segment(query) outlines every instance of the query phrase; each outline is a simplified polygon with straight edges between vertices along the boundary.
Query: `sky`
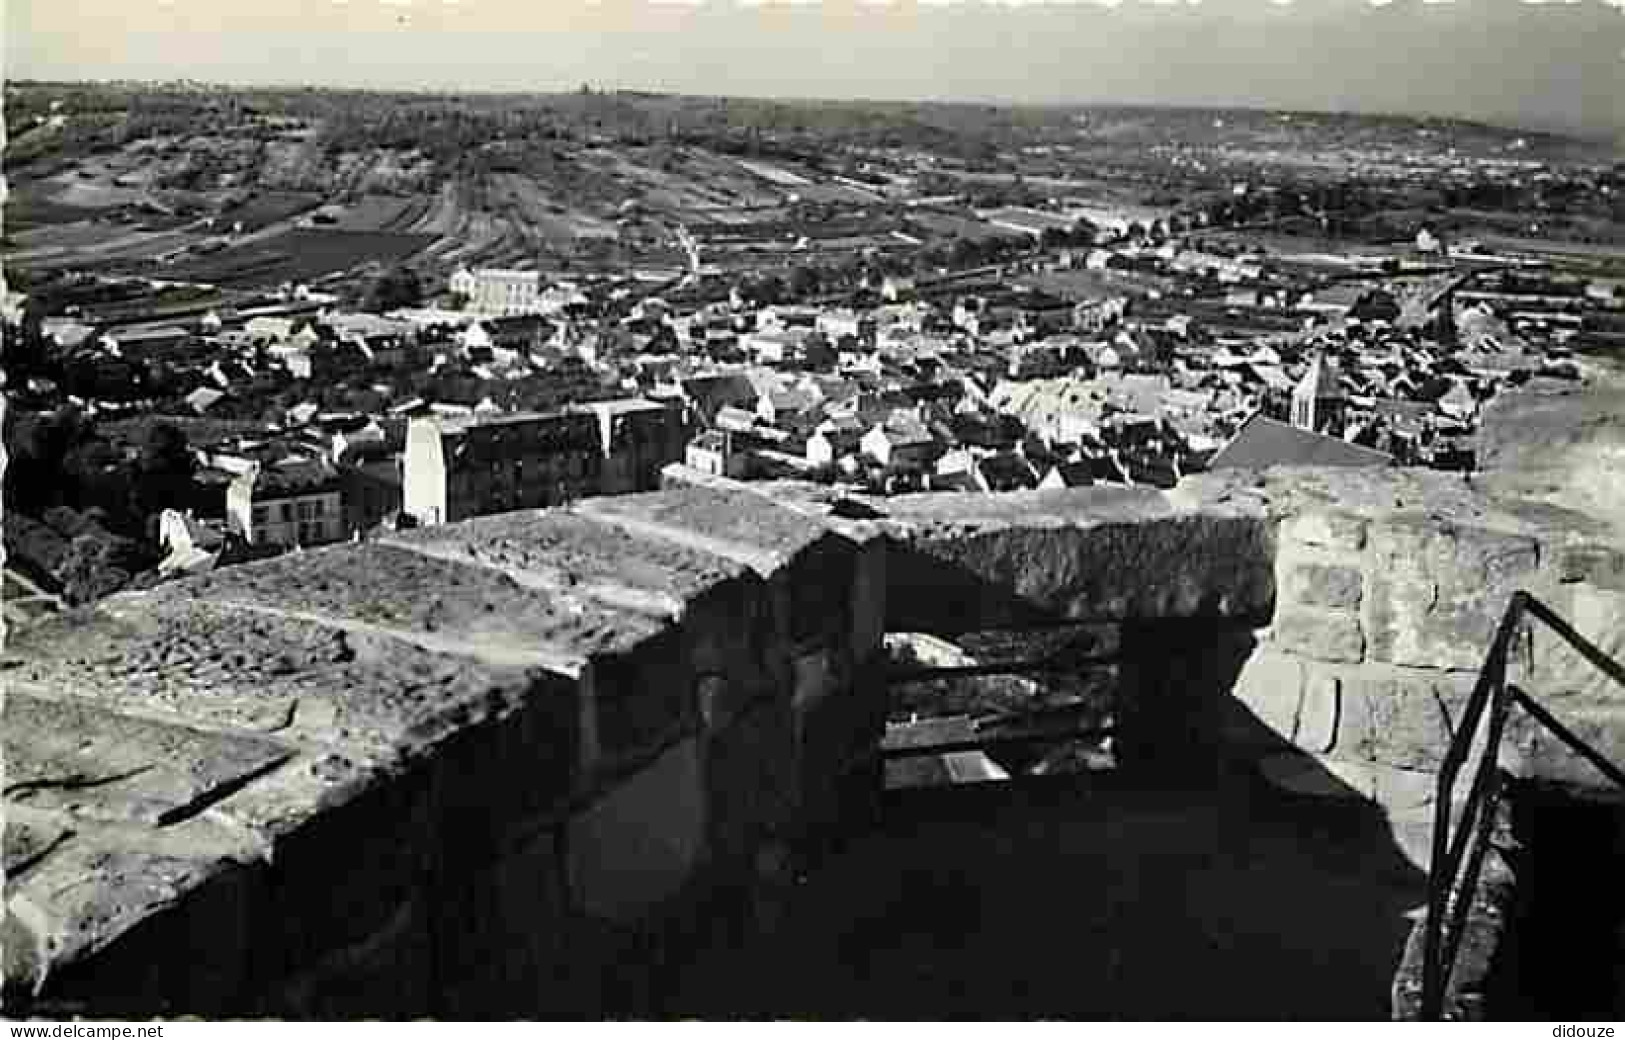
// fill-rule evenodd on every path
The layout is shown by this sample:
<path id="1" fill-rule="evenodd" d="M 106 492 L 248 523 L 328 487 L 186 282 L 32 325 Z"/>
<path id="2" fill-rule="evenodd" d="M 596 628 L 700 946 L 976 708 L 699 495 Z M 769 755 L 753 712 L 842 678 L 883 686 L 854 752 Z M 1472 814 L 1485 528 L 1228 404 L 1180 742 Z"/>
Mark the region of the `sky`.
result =
<path id="1" fill-rule="evenodd" d="M 243 84 L 305 84 L 387 88 L 557 90 L 581 85 L 713 95 L 1093 103 L 1187 104 L 1457 115 L 1525 126 L 1625 136 L 1625 0 L 888 0 L 0 0 L 4 5 L 4 74 L 8 79 L 184 79 Z"/>

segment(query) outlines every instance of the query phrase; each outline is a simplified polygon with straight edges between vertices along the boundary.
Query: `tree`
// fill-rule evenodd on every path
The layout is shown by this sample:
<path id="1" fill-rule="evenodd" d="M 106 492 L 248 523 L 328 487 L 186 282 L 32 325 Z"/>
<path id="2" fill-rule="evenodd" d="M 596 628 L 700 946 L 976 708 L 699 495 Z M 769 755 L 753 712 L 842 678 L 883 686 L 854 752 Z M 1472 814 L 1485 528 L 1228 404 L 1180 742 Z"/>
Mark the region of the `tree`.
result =
<path id="1" fill-rule="evenodd" d="M 65 598 L 74 605 L 86 604 L 123 588 L 142 567 L 144 560 L 138 544 L 132 540 L 114 535 L 102 529 L 94 529 L 74 536 L 57 568 L 55 575 L 62 585 Z"/>
<path id="2" fill-rule="evenodd" d="M 5 498 L 8 507 L 31 511 L 61 503 L 67 489 L 62 478 L 64 459 L 73 448 L 86 438 L 90 426 L 76 408 L 66 407 L 51 413 L 24 413 L 9 409 L 6 414 L 5 440 L 10 457 L 5 474 Z"/>
<path id="3" fill-rule="evenodd" d="M 422 304 L 423 292 L 421 282 L 416 272 L 409 268 L 396 267 L 386 272 L 375 281 L 367 295 L 364 306 L 367 310 L 380 313 L 406 307 L 414 307 Z"/>
<path id="4" fill-rule="evenodd" d="M 141 517 L 149 517 L 167 507 L 182 506 L 190 500 L 195 463 L 184 433 L 173 424 L 159 422 L 149 429 L 142 443 L 136 467 L 135 496 L 135 510 Z"/>

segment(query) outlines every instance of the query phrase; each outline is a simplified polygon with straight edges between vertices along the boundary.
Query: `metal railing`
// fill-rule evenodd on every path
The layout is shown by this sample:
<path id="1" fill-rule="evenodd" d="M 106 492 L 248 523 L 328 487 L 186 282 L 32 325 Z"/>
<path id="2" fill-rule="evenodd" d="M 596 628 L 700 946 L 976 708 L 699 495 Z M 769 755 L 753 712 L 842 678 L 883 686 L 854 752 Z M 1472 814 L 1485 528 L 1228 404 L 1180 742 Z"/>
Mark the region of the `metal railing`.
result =
<path id="1" fill-rule="evenodd" d="M 1440 768 L 1437 784 L 1424 940 L 1421 1018 L 1436 1021 L 1443 1017 L 1450 978 L 1489 844 L 1506 777 L 1499 764 L 1500 743 L 1511 708 L 1515 705 L 1614 783 L 1625 789 L 1625 772 L 1599 754 L 1516 685 L 1507 683 L 1507 658 L 1527 616 L 1542 622 L 1589 663 L 1624 687 L 1625 669 L 1584 638 L 1553 611 L 1526 591 L 1513 593 Z M 1452 821 L 1455 782 L 1473 747 L 1487 712 L 1487 723 L 1481 753 L 1458 821 Z"/>

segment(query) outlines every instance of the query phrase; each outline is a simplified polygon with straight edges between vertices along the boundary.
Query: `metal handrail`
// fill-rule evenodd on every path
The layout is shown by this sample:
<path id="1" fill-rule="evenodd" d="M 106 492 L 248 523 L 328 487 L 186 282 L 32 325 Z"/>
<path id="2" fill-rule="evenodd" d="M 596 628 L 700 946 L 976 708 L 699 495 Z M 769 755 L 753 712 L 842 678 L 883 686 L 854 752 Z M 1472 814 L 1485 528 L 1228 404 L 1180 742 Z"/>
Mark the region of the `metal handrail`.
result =
<path id="1" fill-rule="evenodd" d="M 1625 687 L 1625 668 L 1583 637 L 1554 612 L 1526 591 L 1514 592 L 1496 632 L 1464 712 L 1447 749 L 1438 774 L 1424 939 L 1421 1016 L 1425 1021 L 1442 1019 L 1450 976 L 1474 896 L 1503 790 L 1504 775 L 1499 764 L 1500 744 L 1508 716 L 1515 705 L 1615 783 L 1625 789 L 1625 773 L 1561 723 L 1522 689 L 1506 682 L 1507 656 L 1526 615 L 1542 622 L 1597 669 Z M 1458 821 L 1452 834 L 1453 795 L 1456 779 L 1464 764 L 1487 711 L 1488 722 L 1483 749 Z"/>

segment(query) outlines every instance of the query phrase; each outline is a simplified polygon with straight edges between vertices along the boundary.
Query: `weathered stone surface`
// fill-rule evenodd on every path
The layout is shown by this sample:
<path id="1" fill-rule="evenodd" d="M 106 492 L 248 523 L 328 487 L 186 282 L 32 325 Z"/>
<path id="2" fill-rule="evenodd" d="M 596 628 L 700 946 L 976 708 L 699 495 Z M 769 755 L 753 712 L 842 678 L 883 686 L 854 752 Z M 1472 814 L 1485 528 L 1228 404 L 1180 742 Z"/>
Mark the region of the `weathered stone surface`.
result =
<path id="1" fill-rule="evenodd" d="M 4 753 L 7 801 L 81 815 L 158 825 L 197 814 L 226 792 L 281 764 L 293 754 L 287 747 L 263 738 L 214 733 L 112 713 L 74 700 L 54 701 L 13 691 L 0 707 L 0 747 Z"/>
<path id="2" fill-rule="evenodd" d="M 903 529 L 908 545 L 888 552 L 888 626 L 890 630 L 960 632 L 1052 619 L 1107 620 L 1143 617 L 1265 617 L 1274 596 L 1273 553 L 1265 523 L 1248 516 L 1172 514 L 1120 520 L 1098 518 L 1082 507 L 1073 518 L 1039 513 L 1031 525 L 956 529 L 923 521 L 924 504 L 912 503 L 911 527 Z M 1034 493 L 1035 510 L 1058 503 Z"/>
<path id="3" fill-rule="evenodd" d="M 1315 511 L 1291 517 L 1282 523 L 1281 535 L 1283 542 L 1357 553 L 1365 546 L 1368 522 L 1362 518 L 1332 511 Z"/>
<path id="4" fill-rule="evenodd" d="M 1298 606 L 1284 606 L 1272 628 L 1272 641 L 1280 649 L 1319 661 L 1357 663 L 1364 659 L 1366 644 L 1358 614 Z"/>
<path id="5" fill-rule="evenodd" d="M 1383 678 L 1352 678 L 1343 683 L 1340 724 L 1336 750 L 1339 755 L 1367 760 L 1404 769 L 1435 769 L 1444 756 L 1470 690 L 1471 676 L 1452 678 L 1408 675 Z"/>
<path id="6" fill-rule="evenodd" d="M 1405 515 L 1375 526 L 1372 532 L 1372 576 L 1366 598 L 1373 659 L 1401 665 L 1450 669 L 1475 669 L 1480 665 L 1512 592 L 1539 567 L 1538 542 L 1527 536 L 1439 523 L 1428 518 Z"/>
<path id="7" fill-rule="evenodd" d="M 130 715 L 168 719 L 211 729 L 253 731 L 290 739 L 341 743 L 358 755 L 379 755 L 392 746 L 419 743 L 456 722 L 436 723 L 443 715 L 470 722 L 464 709 L 510 688 L 521 692 L 526 686 L 520 674 L 437 653 L 383 635 L 335 629 L 313 621 L 239 610 L 221 604 L 187 600 L 173 593 L 164 597 L 142 594 L 115 597 L 94 614 L 76 614 L 30 627 L 8 642 L 5 678 L 11 690 L 65 691 L 78 700 Z"/>
<path id="8" fill-rule="evenodd" d="M 15 878 L 34 863 L 41 859 L 73 833 L 63 820 L 19 820 L 14 812 L 9 815 L 0 831 L 0 877 Z"/>
<path id="9" fill-rule="evenodd" d="M 521 583 L 545 590 L 566 590 L 610 606 L 673 615 L 681 611 L 685 602 L 724 582 L 738 580 L 749 572 L 743 564 L 712 553 L 683 546 L 668 539 L 635 536 L 623 528 L 565 510 L 527 510 L 391 534 L 386 542 L 453 561 L 474 562 L 505 572 Z"/>
<path id="10" fill-rule="evenodd" d="M 1233 695 L 1267 727 L 1285 741 L 1292 742 L 1296 737 L 1305 681 L 1304 662 L 1298 657 L 1262 646 L 1249 656 L 1233 687 Z"/>
<path id="11" fill-rule="evenodd" d="M 1598 702 L 1625 702 L 1625 686 L 1591 663 L 1558 634 L 1533 618 L 1527 625 L 1527 646 L 1531 651 L 1526 668 L 1514 671 L 1513 678 L 1538 699 L 1567 698 Z M 1625 664 L 1625 593 L 1596 587 L 1588 582 L 1562 586 L 1554 595 L 1541 598 L 1581 636 L 1613 661 Z"/>
<path id="12" fill-rule="evenodd" d="M 1358 609 L 1363 593 L 1363 577 L 1358 569 L 1351 566 L 1305 562 L 1291 565 L 1285 583 L 1288 598 L 1299 604 L 1345 610 Z"/>
<path id="13" fill-rule="evenodd" d="M 1321 753 L 1332 751 L 1338 739 L 1341 711 L 1341 680 L 1336 676 L 1317 669 L 1308 673 L 1298 714 L 1294 742 L 1306 751 Z"/>
<path id="14" fill-rule="evenodd" d="M 690 737 L 673 748 L 570 820 L 566 837 L 570 887 L 575 905 L 587 914 L 614 922 L 629 922 L 678 891 L 698 867 L 705 851 L 706 817 L 704 784 L 698 740 Z"/>
<path id="15" fill-rule="evenodd" d="M 325 619 L 351 630 L 373 630 L 401 635 L 426 648 L 472 657 L 501 666 L 571 668 L 591 654 L 625 651 L 661 628 L 661 621 L 638 614 L 611 610 L 583 597 L 522 586 L 511 577 L 487 568 L 460 564 L 387 545 L 367 544 L 321 550 L 212 572 L 187 582 L 162 587 L 151 594 L 155 599 L 196 598 L 307 618 Z"/>
<path id="16" fill-rule="evenodd" d="M 657 493 L 618 496 L 583 500 L 573 510 L 579 514 L 617 526 L 637 537 L 652 537 L 745 564 L 767 577 L 792 558 L 825 538 L 837 537 L 818 519 L 783 507 L 744 486 L 718 487 L 696 485 L 668 489 Z"/>

